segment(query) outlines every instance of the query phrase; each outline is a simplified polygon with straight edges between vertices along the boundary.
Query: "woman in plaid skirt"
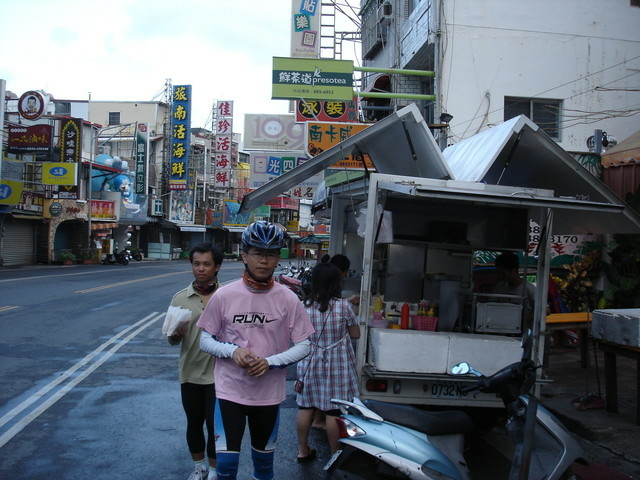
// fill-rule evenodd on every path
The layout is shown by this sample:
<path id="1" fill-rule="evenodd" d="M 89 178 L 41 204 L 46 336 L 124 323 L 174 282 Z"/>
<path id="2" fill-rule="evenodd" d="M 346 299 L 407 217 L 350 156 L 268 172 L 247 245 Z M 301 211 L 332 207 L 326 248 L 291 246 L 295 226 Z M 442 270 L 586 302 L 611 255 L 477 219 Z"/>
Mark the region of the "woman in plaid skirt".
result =
<path id="1" fill-rule="evenodd" d="M 302 463 L 314 459 L 316 451 L 308 443 L 308 437 L 315 410 L 323 411 L 326 415 L 326 434 L 332 453 L 338 450 L 338 427 L 335 419 L 341 413 L 331 402 L 332 397 L 352 401 L 358 394 L 356 363 L 355 356 L 351 339 L 357 339 L 360 335 L 357 317 L 349 300 L 341 298 L 342 277 L 339 268 L 324 260 L 313 269 L 311 279 L 311 292 L 304 302 L 308 314 L 316 332 L 310 336 L 311 353 L 297 364 L 297 377 L 303 384 L 302 390 L 297 393 L 298 414 L 296 424 L 299 444 L 298 461 Z"/>

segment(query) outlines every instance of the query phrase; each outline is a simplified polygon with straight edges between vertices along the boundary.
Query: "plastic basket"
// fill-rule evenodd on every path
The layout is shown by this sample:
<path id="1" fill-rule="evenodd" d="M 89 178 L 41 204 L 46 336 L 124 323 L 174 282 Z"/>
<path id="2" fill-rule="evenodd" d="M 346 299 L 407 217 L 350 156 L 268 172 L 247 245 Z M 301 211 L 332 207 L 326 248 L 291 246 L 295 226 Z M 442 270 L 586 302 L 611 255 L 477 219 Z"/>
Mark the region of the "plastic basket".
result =
<path id="1" fill-rule="evenodd" d="M 413 329 L 417 330 L 430 331 L 434 331 L 436 330 L 439 317 L 425 316 L 414 316 L 413 319 Z"/>

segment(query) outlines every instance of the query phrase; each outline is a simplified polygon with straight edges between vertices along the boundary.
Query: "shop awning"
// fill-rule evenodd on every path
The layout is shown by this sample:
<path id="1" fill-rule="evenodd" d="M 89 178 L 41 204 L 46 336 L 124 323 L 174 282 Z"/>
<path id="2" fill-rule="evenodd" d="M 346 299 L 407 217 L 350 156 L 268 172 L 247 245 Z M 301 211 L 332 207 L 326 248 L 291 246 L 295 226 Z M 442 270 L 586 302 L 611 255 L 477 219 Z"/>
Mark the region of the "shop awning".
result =
<path id="1" fill-rule="evenodd" d="M 323 171 L 346 156 L 364 153 L 368 154 L 377 172 L 438 179 L 448 179 L 453 178 L 445 163 L 444 159 L 416 105 L 411 104 L 325 151 L 301 165 L 278 177 L 252 192 L 244 196 L 239 213 L 247 213 L 312 176 Z"/>
<path id="2" fill-rule="evenodd" d="M 200 225 L 178 225 L 181 232 L 206 232 L 206 226 Z"/>
<path id="3" fill-rule="evenodd" d="M 246 227 L 244 226 L 229 226 L 223 225 L 224 229 L 232 233 L 243 233 Z"/>
<path id="4" fill-rule="evenodd" d="M 98 222 L 92 221 L 91 226 L 91 230 L 106 230 L 116 228 L 120 225 L 116 222 Z"/>

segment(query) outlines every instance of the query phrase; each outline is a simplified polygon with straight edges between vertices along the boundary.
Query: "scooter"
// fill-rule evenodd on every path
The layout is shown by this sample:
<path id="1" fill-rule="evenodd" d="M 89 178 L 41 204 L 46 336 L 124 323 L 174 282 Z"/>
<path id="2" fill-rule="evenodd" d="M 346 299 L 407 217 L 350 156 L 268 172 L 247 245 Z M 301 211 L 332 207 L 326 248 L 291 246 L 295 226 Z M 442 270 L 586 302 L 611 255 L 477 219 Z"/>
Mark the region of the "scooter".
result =
<path id="1" fill-rule="evenodd" d="M 101 263 L 105 265 L 112 264 L 116 264 L 118 263 L 124 265 L 128 265 L 129 261 L 128 255 L 126 253 L 126 249 L 119 252 L 115 249 L 113 254 L 108 253 L 103 256 Z"/>
<path id="2" fill-rule="evenodd" d="M 293 265 L 289 265 L 287 266 L 281 267 L 281 271 L 275 272 L 274 277 L 277 282 L 282 284 L 294 292 L 301 301 L 308 295 L 310 288 L 311 267 L 304 265 L 299 268 Z"/>
<path id="3" fill-rule="evenodd" d="M 129 262 L 130 261 L 134 260 L 138 261 L 142 261 L 143 257 L 141 252 L 137 249 L 133 254 L 127 245 L 123 251 L 123 252 L 126 256 Z"/>
<path id="4" fill-rule="evenodd" d="M 429 412 L 410 406 L 367 400 L 363 403 L 358 399 L 350 401 L 331 399 L 340 407 L 342 414 L 338 419 L 341 449 L 333 455 L 324 468 L 331 479 L 372 479 L 391 478 L 468 480 L 472 478 L 464 456 L 464 436 L 474 428 L 471 419 L 463 410 L 454 410 Z M 522 338 L 523 354 L 521 361 L 508 366 L 487 378 L 465 362 L 455 365 L 450 372 L 454 375 L 472 375 L 479 378 L 473 386 L 462 389 L 463 394 L 476 391 L 499 394 L 505 406 L 507 415 L 506 429 L 515 446 L 508 479 L 550 480 L 577 479 L 570 469 L 573 462 L 588 464 L 587 455 L 561 423 L 546 409 L 538 404 L 537 399 L 528 393 L 535 383 L 536 367 L 531 359 L 532 336 L 527 332 Z"/>

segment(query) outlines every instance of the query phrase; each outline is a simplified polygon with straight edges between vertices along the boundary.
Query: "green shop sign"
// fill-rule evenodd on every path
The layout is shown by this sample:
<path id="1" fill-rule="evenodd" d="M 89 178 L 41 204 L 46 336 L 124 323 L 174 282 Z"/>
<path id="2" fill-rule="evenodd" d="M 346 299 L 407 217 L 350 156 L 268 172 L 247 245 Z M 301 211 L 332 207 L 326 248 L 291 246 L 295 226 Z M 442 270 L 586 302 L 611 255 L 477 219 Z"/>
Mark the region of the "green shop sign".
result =
<path id="1" fill-rule="evenodd" d="M 301 99 L 351 101 L 353 97 L 353 62 L 348 60 L 336 60 L 297 58 L 273 57 L 272 99 Z"/>

